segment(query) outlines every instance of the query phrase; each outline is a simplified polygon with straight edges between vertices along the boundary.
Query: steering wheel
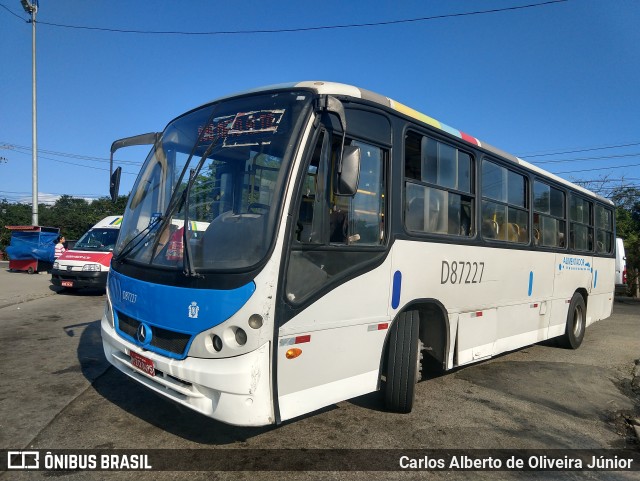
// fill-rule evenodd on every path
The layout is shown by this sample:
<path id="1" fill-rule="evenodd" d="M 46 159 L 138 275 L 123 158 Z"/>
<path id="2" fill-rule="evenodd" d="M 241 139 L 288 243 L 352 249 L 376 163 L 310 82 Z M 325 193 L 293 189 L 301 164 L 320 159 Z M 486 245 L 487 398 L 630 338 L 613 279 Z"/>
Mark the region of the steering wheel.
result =
<path id="1" fill-rule="evenodd" d="M 252 209 L 258 209 L 263 211 L 262 214 L 266 214 L 270 210 L 270 206 L 266 204 L 260 203 L 252 203 L 248 205 L 247 210 L 247 211 L 251 213 Z M 255 213 L 259 213 L 261 212 L 257 212 Z"/>

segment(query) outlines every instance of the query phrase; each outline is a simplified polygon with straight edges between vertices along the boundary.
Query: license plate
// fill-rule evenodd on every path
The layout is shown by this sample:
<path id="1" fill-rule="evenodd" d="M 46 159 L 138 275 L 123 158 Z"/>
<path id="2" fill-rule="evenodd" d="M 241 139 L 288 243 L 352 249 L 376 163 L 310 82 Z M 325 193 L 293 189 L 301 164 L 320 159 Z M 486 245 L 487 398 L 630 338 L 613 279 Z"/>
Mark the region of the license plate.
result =
<path id="1" fill-rule="evenodd" d="M 147 374 L 151 376 L 155 376 L 155 370 L 153 361 L 132 351 L 130 351 L 131 364 L 136 368 Z"/>
<path id="2" fill-rule="evenodd" d="M 64 287 L 73 287 L 73 281 L 61 281 L 61 286 Z"/>

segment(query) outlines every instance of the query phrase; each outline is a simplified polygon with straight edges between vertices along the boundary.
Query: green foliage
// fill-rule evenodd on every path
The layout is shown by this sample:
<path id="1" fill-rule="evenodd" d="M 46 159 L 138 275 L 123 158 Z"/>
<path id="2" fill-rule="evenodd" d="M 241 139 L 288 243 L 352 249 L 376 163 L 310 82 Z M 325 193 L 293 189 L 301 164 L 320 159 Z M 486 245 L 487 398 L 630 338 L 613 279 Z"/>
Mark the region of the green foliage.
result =
<path id="1" fill-rule="evenodd" d="M 40 226 L 58 227 L 67 240 L 76 240 L 98 221 L 110 215 L 120 215 L 124 212 L 127 200 L 127 196 L 120 196 L 116 203 L 112 203 L 111 198 L 105 197 L 89 202 L 83 199 L 79 199 L 64 195 L 58 199 L 54 205 L 39 204 L 39 222 Z M 0 202 L 0 250 L 4 251 L 10 242 L 11 232 L 4 226 L 13 225 L 31 225 L 31 206 L 27 204 L 9 203 L 5 199 Z"/>
<path id="2" fill-rule="evenodd" d="M 621 187 L 614 190 L 610 199 L 616 204 L 616 216 L 617 236 L 624 239 L 626 258 L 627 256 L 627 268 L 630 276 L 634 268 L 640 268 L 640 188 Z"/>

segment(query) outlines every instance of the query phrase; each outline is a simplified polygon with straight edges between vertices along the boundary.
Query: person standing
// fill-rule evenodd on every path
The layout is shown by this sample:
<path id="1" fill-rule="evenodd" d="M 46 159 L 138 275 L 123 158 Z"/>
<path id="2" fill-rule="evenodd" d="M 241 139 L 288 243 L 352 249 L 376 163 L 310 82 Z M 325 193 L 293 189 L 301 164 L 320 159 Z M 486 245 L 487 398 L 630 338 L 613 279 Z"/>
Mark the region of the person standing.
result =
<path id="1" fill-rule="evenodd" d="M 63 254 L 66 250 L 64 246 L 65 238 L 64 236 L 60 236 L 57 240 L 55 247 L 54 257 L 57 259 L 59 257 Z"/>

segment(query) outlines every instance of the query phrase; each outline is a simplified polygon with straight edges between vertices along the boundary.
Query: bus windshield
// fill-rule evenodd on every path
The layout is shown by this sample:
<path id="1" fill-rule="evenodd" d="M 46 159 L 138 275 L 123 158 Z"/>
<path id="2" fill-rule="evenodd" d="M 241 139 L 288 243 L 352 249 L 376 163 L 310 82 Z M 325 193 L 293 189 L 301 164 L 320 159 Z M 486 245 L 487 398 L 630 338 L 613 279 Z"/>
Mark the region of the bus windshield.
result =
<path id="1" fill-rule="evenodd" d="M 288 156 L 311 101 L 311 94 L 289 91 L 236 98 L 208 105 L 182 116 L 170 123 L 148 156 L 130 194 L 115 254 L 128 261 L 166 268 L 184 269 L 192 273 L 210 270 L 234 270 L 248 268 L 260 262 L 268 251 L 275 231 Z"/>

